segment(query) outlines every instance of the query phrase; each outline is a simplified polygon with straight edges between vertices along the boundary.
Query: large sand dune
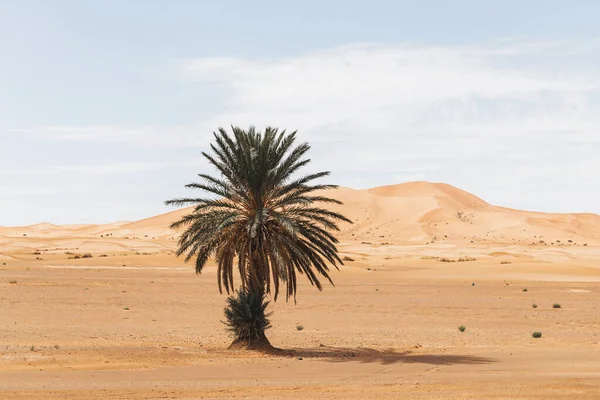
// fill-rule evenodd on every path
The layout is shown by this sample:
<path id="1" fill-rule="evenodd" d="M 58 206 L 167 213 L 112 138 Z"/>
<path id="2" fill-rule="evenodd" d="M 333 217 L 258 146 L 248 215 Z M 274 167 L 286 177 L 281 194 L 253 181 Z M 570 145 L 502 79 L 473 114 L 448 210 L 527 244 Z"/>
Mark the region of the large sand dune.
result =
<path id="1" fill-rule="evenodd" d="M 445 184 L 418 182 L 361 190 L 342 188 L 327 194 L 344 202 L 338 209 L 355 222 L 341 225 L 340 252 L 352 260 L 332 274 L 336 285 L 319 292 L 301 279 L 297 304 L 278 301 L 269 334 L 272 344 L 294 352 L 289 358 L 226 351 L 229 339 L 220 322 L 225 298 L 216 291 L 216 267 L 210 262 L 202 276 L 195 275 L 193 268 L 174 256 L 178 236 L 168 226 L 190 210 L 183 209 L 135 222 L 60 226 L 44 223 L 26 227 L 0 227 L 0 399 L 149 399 L 170 398 L 435 399 L 600 399 L 600 216 L 589 214 L 553 214 L 514 210 L 492 205 L 471 194 Z M 532 339 L 532 331 L 543 331 L 542 339 Z M 468 327 L 463 334 L 456 328 L 461 325 Z"/>
<path id="2" fill-rule="evenodd" d="M 343 241 L 369 241 L 373 243 L 420 244 L 437 242 L 452 243 L 488 243 L 556 245 L 581 245 L 600 241 L 600 216 L 592 214 L 553 214 L 523 211 L 494 206 L 471 194 L 444 183 L 413 182 L 404 184 L 379 187 L 363 190 L 342 188 L 325 193 L 343 202 L 342 206 L 333 207 L 353 220 L 354 224 L 341 224 Z M 0 227 L 0 235 L 7 236 L 63 237 L 68 236 L 78 237 L 108 235 L 119 237 L 150 237 L 168 239 L 177 235 L 168 226 L 192 209 L 187 208 L 134 222 L 124 222 L 101 225 L 81 225 L 59 226 L 48 223 L 42 223 L 25 227 Z"/>

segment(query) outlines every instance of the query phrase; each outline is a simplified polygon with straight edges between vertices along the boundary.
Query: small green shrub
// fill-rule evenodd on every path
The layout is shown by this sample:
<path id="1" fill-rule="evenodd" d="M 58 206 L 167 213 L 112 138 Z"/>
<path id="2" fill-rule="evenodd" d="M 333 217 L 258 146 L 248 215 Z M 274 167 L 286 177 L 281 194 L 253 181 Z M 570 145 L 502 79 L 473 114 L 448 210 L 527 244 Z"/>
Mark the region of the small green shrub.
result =
<path id="1" fill-rule="evenodd" d="M 561 305 L 557 303 L 555 303 L 554 305 L 553 303 L 553 308 L 556 309 L 560 309 L 561 307 Z"/>
<path id="2" fill-rule="evenodd" d="M 298 331 L 302 331 L 304 328 L 303 326 L 298 324 L 296 327 L 296 328 Z"/>
<path id="3" fill-rule="evenodd" d="M 234 338 L 235 341 L 242 341 L 250 343 L 257 343 L 265 338 L 265 331 L 271 327 L 269 318 L 270 314 L 266 312 L 269 302 L 265 298 L 264 294 L 256 293 L 251 293 L 241 290 L 227 299 L 227 306 L 224 310 L 226 320 L 223 322 Z"/>
<path id="4" fill-rule="evenodd" d="M 537 304 L 533 304 L 532 307 L 533 309 L 534 307 L 534 309 L 538 307 Z"/>
<path id="5" fill-rule="evenodd" d="M 542 336 L 542 332 L 537 331 L 532 333 L 532 337 L 538 339 L 536 338 L 541 338 Z"/>
<path id="6" fill-rule="evenodd" d="M 522 290 L 523 292 L 527 292 L 529 290 L 527 288 L 523 288 Z"/>
<path id="7" fill-rule="evenodd" d="M 467 328 L 463 325 L 459 326 L 458 328 L 460 332 L 464 332 L 466 329 Z"/>
<path id="8" fill-rule="evenodd" d="M 12 285 L 17 284 L 17 281 L 15 280 L 11 280 L 10 279 L 9 284 L 14 284 Z"/>
<path id="9" fill-rule="evenodd" d="M 81 258 L 93 258 L 92 254 L 88 253 L 86 253 L 82 255 Z"/>

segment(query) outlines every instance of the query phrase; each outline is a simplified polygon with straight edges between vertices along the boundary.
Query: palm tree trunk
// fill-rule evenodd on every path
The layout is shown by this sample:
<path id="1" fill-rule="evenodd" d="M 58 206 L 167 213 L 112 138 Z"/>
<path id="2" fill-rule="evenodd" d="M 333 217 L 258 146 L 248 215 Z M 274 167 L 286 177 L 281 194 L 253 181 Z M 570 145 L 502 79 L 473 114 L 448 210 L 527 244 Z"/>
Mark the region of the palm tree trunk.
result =
<path id="1" fill-rule="evenodd" d="M 252 257 L 247 282 L 247 291 L 252 294 L 256 294 L 263 300 L 267 290 L 266 286 L 269 278 L 266 274 L 264 266 L 264 261 L 259 252 L 259 248 L 255 248 Z M 248 339 L 236 339 L 229 347 L 229 349 L 238 349 L 255 350 L 265 352 L 272 352 L 278 350 L 272 346 L 264 332 L 257 338 Z"/>

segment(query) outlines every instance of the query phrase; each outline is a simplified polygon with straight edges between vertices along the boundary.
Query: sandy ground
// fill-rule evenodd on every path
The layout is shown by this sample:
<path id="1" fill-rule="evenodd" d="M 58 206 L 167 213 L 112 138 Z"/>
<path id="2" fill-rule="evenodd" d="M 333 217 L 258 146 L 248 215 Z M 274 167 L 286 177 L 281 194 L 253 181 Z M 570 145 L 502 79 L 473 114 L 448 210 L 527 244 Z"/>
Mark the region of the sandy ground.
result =
<path id="1" fill-rule="evenodd" d="M 342 231 L 341 254 L 354 259 L 332 275 L 337 285 L 320 292 L 307 284 L 300 285 L 297 303 L 276 302 L 269 337 L 273 345 L 290 351 L 283 357 L 226 350 L 230 340 L 221 323 L 225 296 L 218 293 L 214 266 L 200 276 L 173 255 L 176 235 L 165 227 L 179 212 L 134 223 L 57 227 L 47 224 L 18 228 L 0 228 L 0 399 L 206 399 L 235 398 L 263 399 L 600 399 L 600 252 L 598 216 L 537 214 L 497 208 L 462 192 L 440 193 L 441 188 L 418 186 L 345 192 L 346 211 L 357 222 Z M 543 332 L 542 339 L 531 338 L 534 331 Z M 92 258 L 75 258 L 89 252 Z"/>

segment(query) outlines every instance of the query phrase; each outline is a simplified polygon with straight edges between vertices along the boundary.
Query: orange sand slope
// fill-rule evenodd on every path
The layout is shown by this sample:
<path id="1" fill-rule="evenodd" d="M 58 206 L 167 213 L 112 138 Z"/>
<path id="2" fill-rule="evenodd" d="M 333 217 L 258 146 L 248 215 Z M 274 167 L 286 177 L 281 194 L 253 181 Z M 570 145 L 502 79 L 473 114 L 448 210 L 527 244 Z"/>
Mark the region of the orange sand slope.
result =
<path id="1" fill-rule="evenodd" d="M 582 246 L 600 242 L 600 216 L 593 214 L 553 214 L 521 211 L 494 206 L 471 194 L 446 184 L 422 182 L 413 182 L 403 184 L 379 187 L 366 190 L 357 190 L 345 188 L 330 191 L 325 194 L 343 201 L 344 205 L 335 208 L 354 221 L 354 225 L 342 224 L 342 241 L 358 241 L 374 243 L 413 244 L 446 243 L 492 243 L 532 245 Z M 168 226 L 190 210 L 183 209 L 135 222 L 124 222 L 101 225 L 80 225 L 58 226 L 46 223 L 25 227 L 0 227 L 0 235 L 5 237 L 32 236 L 43 238 L 70 237 L 103 237 L 172 239 L 176 236 Z"/>

